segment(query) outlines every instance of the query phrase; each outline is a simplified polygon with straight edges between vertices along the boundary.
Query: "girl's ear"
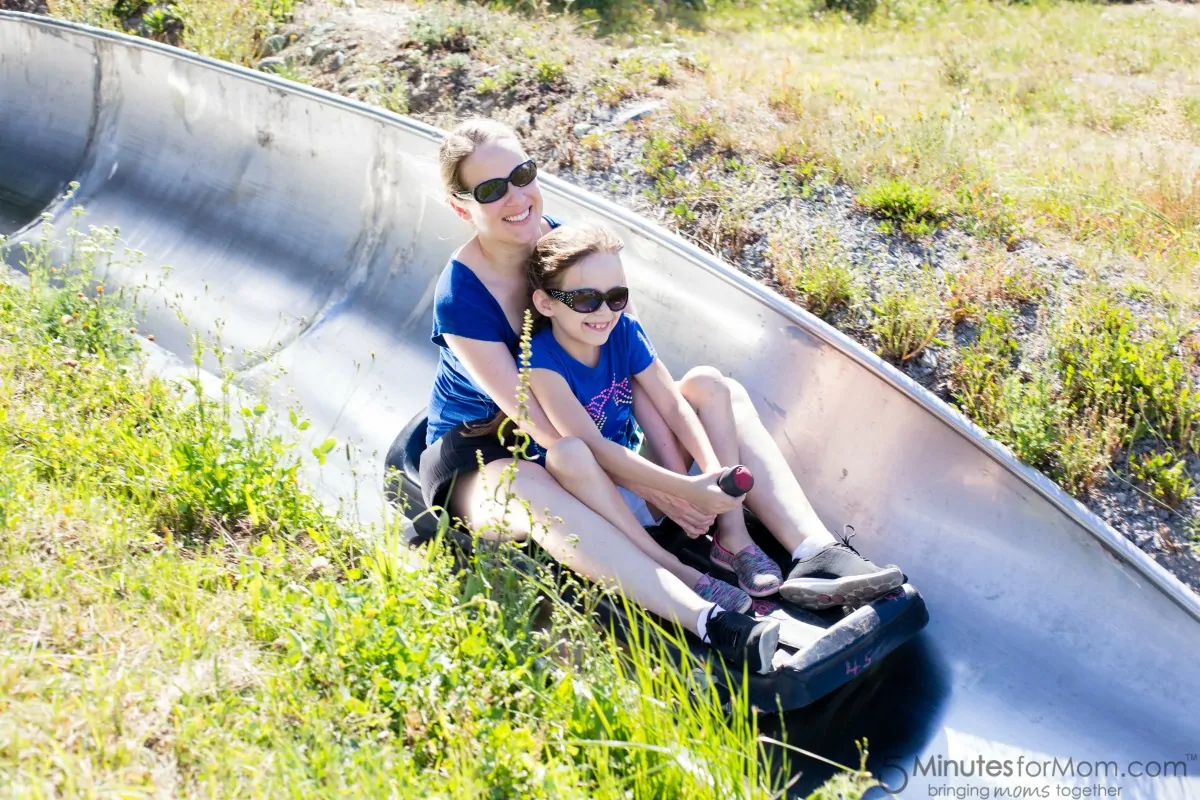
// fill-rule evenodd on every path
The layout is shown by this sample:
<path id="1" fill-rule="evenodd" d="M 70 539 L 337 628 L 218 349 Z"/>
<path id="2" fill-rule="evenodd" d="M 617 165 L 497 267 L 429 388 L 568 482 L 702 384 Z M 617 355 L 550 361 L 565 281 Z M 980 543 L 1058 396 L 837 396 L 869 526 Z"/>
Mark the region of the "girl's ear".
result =
<path id="1" fill-rule="evenodd" d="M 453 196 L 449 196 L 449 203 L 451 207 L 462 220 L 469 222 L 473 221 L 469 211 L 465 206 L 461 204 L 459 200 Z"/>
<path id="2" fill-rule="evenodd" d="M 536 310 L 543 316 L 548 318 L 553 316 L 554 308 L 554 302 L 545 291 L 539 289 L 534 291 L 532 298 L 533 304 Z"/>

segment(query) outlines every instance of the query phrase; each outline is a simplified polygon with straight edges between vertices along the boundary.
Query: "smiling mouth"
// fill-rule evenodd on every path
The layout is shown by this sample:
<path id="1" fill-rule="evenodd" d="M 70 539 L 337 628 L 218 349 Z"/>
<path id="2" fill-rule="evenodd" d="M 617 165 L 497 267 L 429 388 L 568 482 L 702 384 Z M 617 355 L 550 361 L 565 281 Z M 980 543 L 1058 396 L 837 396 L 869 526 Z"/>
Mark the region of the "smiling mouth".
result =
<path id="1" fill-rule="evenodd" d="M 531 213 L 532 207 L 529 207 L 523 212 L 517 215 L 502 218 L 506 222 L 519 224 L 526 221 L 529 217 Z"/>
<path id="2" fill-rule="evenodd" d="M 598 323 L 593 323 L 587 322 L 583 323 L 586 328 L 596 332 L 603 332 L 609 329 L 612 323 L 610 322 Z"/>

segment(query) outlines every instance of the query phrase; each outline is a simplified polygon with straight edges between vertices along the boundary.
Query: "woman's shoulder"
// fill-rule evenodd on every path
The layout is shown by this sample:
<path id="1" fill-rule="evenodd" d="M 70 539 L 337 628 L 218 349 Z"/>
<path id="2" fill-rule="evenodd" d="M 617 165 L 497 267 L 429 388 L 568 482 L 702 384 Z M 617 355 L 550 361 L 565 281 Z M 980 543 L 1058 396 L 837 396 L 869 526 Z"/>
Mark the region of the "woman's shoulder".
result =
<path id="1" fill-rule="evenodd" d="M 448 261 L 438 278 L 435 293 L 435 306 L 450 302 L 455 299 L 460 299 L 464 295 L 477 295 L 483 287 L 478 278 L 468 265 L 461 260 L 457 251 Z"/>

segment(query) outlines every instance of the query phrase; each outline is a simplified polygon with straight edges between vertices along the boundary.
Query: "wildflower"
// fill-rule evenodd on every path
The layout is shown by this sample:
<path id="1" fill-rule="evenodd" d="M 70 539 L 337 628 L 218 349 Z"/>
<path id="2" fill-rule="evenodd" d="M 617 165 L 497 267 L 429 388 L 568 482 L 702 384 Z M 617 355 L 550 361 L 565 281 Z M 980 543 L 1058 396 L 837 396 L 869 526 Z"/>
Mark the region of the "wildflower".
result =
<path id="1" fill-rule="evenodd" d="M 943 118 L 943 119 L 947 117 L 947 112 L 943 109 L 940 114 L 941 118 Z"/>
<path id="2" fill-rule="evenodd" d="M 65 325 L 69 324 L 73 319 L 71 315 L 64 315 L 61 319 L 61 324 Z"/>
<path id="3" fill-rule="evenodd" d="M 894 127 L 889 125 L 888 130 L 890 133 L 894 133 L 895 131 Z"/>
<path id="4" fill-rule="evenodd" d="M 97 285 L 96 288 L 96 292 L 99 294 L 103 294 L 104 289 L 103 285 Z"/>
<path id="5" fill-rule="evenodd" d="M 921 111 L 917 111 L 916 114 L 916 118 L 919 120 L 923 120 L 923 114 Z"/>
<path id="6" fill-rule="evenodd" d="M 874 81 L 874 86 L 877 87 L 879 86 L 880 82 L 878 78 L 877 77 Z"/>
<path id="7" fill-rule="evenodd" d="M 377 610 L 369 608 L 364 612 L 365 616 L 369 619 L 373 619 L 377 614 Z"/>
<path id="8" fill-rule="evenodd" d="M 130 335 L 136 335 L 136 328 L 130 328 L 128 332 L 129 332 Z"/>
<path id="9" fill-rule="evenodd" d="M 904 89 L 907 87 L 907 82 L 905 81 L 901 83 L 901 88 Z"/>
<path id="10" fill-rule="evenodd" d="M 844 96 L 842 92 L 840 90 L 836 95 L 838 100 L 842 100 Z"/>
<path id="11" fill-rule="evenodd" d="M 65 505 L 62 507 L 62 511 L 64 515 L 70 515 L 71 513 L 71 506 L 69 505 Z"/>
<path id="12" fill-rule="evenodd" d="M 878 128 L 876 128 L 875 131 L 876 135 L 882 135 L 882 130 Z"/>

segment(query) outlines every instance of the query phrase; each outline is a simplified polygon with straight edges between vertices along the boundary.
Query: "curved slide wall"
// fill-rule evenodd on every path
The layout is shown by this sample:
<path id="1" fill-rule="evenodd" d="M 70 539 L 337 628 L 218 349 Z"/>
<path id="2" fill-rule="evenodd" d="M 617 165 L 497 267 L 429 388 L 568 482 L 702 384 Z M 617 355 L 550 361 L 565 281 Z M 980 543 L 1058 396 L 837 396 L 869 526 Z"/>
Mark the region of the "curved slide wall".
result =
<path id="1" fill-rule="evenodd" d="M 888 723 L 910 732 L 903 749 L 873 755 L 892 759 L 881 776 L 910 796 L 992 796 L 996 787 L 1083 787 L 1107 786 L 1119 796 L 1200 797 L 1200 701 L 1200 599 L 1043 478 L 1016 463 L 962 418 L 855 343 L 709 256 L 614 205 L 549 177 L 542 179 L 548 211 L 571 221 L 603 221 L 622 235 L 640 311 L 661 353 L 676 375 L 693 364 L 712 363 L 743 382 L 830 527 L 854 523 L 862 549 L 877 560 L 901 563 L 928 602 L 932 622 L 909 658 L 934 681 Z M 145 252 L 145 271 L 171 265 L 144 326 L 165 349 L 187 358 L 187 333 L 165 301 L 177 303 L 197 329 L 220 335 L 238 353 L 240 377 L 251 387 L 283 366 L 287 373 L 272 389 L 280 404 L 289 390 L 312 417 L 314 440 L 331 436 L 363 447 L 356 511 L 368 517 L 380 513 L 379 477 L 391 437 L 425 404 L 437 354 L 428 337 L 433 286 L 445 259 L 468 232 L 441 201 L 436 175 L 436 130 L 330 95 L 146 42 L 41 18 L 0 12 L 0 231 L 20 240 L 38 238 L 42 210 L 65 225 L 62 191 L 74 179 L 91 223 L 119 226 L 126 246 Z M 345 460 L 333 458 L 318 477 L 325 496 L 351 498 L 353 477 Z M 1169 760 L 1194 777 L 1135 778 Z M 1046 780 L 1054 758 L 1092 775 Z M 137 283 L 142 273 L 106 277 L 110 284 Z"/>

